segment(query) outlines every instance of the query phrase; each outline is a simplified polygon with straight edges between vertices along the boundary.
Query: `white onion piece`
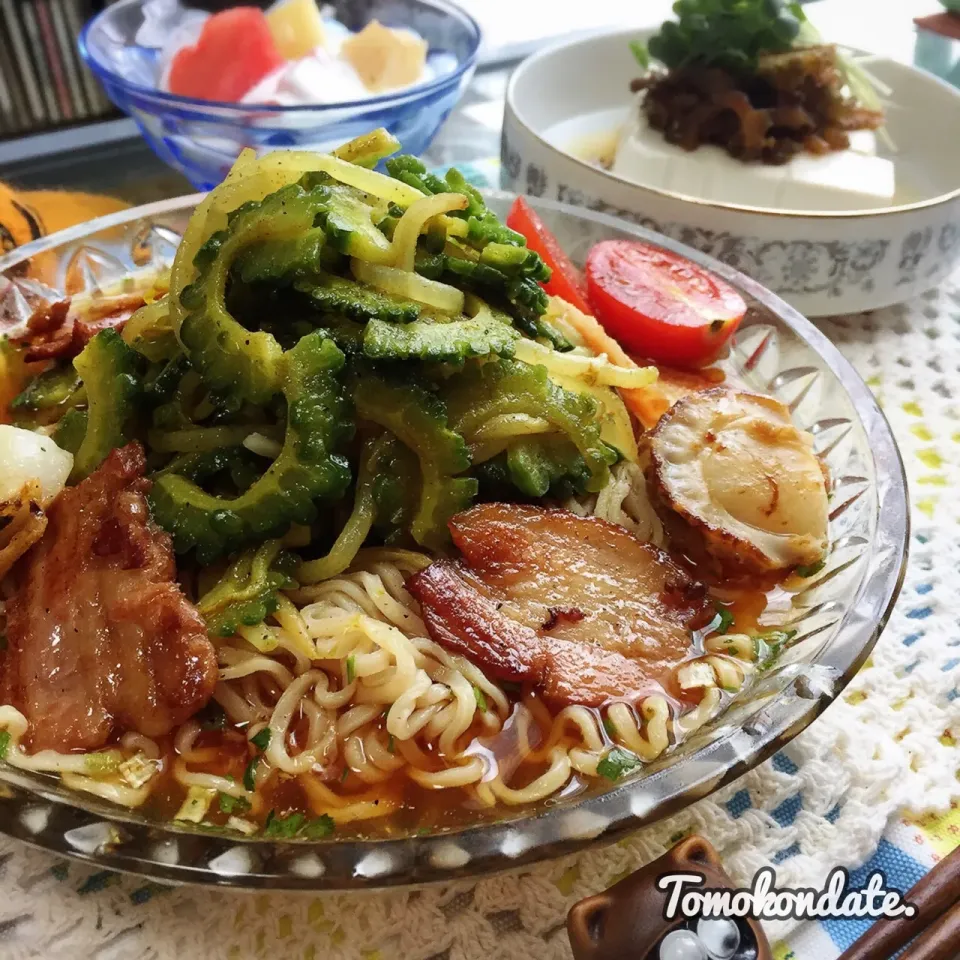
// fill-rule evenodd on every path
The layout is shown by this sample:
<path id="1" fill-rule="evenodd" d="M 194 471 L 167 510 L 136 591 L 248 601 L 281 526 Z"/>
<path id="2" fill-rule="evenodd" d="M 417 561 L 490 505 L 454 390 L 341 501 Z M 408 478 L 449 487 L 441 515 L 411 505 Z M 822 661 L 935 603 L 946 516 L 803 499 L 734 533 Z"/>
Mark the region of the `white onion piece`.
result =
<path id="1" fill-rule="evenodd" d="M 468 204 L 467 197 L 461 194 L 451 193 L 443 193 L 419 199 L 406 210 L 396 226 L 393 238 L 394 266 L 407 271 L 413 271 L 418 239 L 426 224 L 432 217 L 448 213 L 455 210 L 465 210 Z"/>
<path id="2" fill-rule="evenodd" d="M 522 339 L 515 346 L 515 357 L 531 364 L 543 364 L 551 373 L 579 379 L 590 385 L 595 384 L 626 389 L 647 387 L 658 380 L 658 371 L 655 366 L 639 367 L 625 367 L 614 364 L 604 355 L 592 357 L 556 351 L 533 340 Z"/>
<path id="3" fill-rule="evenodd" d="M 15 499 L 25 484 L 33 479 L 39 482 L 44 504 L 48 503 L 63 490 L 73 465 L 73 455 L 57 446 L 52 439 L 42 434 L 9 425 L 0 425 L 0 503 Z"/>
<path id="4" fill-rule="evenodd" d="M 282 150 L 269 155 L 264 159 L 275 160 L 277 166 L 296 175 L 291 177 L 291 183 L 304 173 L 322 171 L 339 181 L 370 195 L 393 202 L 404 208 L 425 196 L 421 191 L 399 180 L 349 162 L 329 154 L 318 154 L 305 151 L 290 151 Z"/>
<path id="5" fill-rule="evenodd" d="M 425 278 L 414 272 L 369 263 L 354 258 L 351 262 L 351 269 L 355 278 L 385 293 L 410 299 L 450 314 L 458 314 L 463 311 L 465 298 L 463 292 L 452 286 Z"/>

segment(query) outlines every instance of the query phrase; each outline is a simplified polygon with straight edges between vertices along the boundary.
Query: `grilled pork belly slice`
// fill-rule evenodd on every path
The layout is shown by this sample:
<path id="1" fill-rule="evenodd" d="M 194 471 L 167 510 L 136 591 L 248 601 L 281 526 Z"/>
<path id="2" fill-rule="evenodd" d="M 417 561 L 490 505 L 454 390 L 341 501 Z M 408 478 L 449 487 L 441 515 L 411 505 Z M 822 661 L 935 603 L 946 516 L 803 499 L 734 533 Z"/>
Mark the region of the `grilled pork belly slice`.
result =
<path id="1" fill-rule="evenodd" d="M 0 703 L 13 703 L 28 718 L 30 743 L 33 749 L 88 750 L 102 746 L 117 732 L 133 729 L 153 738 L 168 733 L 208 702 L 217 679 L 217 661 L 202 619 L 175 582 L 175 566 L 170 537 L 151 522 L 146 498 L 145 457 L 138 443 L 113 451 L 100 468 L 78 485 L 64 490 L 48 509 L 49 524 L 44 536 L 13 568 L 14 593 L 7 605 L 7 649 L 0 660 Z"/>
<path id="2" fill-rule="evenodd" d="M 665 554 L 617 525 L 599 519 L 529 506 L 496 503 L 479 505 L 450 520 L 453 539 L 463 555 L 462 562 L 438 561 L 408 580 L 408 589 L 420 602 L 427 627 L 433 640 L 478 664 L 500 679 L 532 683 L 552 705 L 582 704 L 595 707 L 614 700 L 636 701 L 658 689 L 672 667 L 689 654 L 692 627 L 705 623 L 712 616 L 704 587 L 693 580 Z"/>

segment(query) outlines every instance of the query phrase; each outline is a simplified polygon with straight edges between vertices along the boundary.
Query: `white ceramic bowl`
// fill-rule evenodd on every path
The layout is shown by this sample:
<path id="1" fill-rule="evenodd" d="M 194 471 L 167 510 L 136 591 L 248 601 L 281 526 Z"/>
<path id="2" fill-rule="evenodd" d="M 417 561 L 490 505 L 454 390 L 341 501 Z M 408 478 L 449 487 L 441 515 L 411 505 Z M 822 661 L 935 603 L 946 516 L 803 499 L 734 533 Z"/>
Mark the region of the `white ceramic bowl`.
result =
<path id="1" fill-rule="evenodd" d="M 634 106 L 628 82 L 639 73 L 627 42 L 644 34 L 632 30 L 591 37 L 544 50 L 518 66 L 508 87 L 502 146 L 502 183 L 505 189 L 583 206 L 622 217 L 694 246 L 760 281 L 809 317 L 863 311 L 901 302 L 937 284 L 960 263 L 960 91 L 916 68 L 879 57 L 869 69 L 894 90 L 886 126 L 897 147 L 898 176 L 907 181 L 916 197 L 912 202 L 871 210 L 835 212 L 784 211 L 709 201 L 631 183 L 569 152 L 586 138 L 612 132 Z"/>

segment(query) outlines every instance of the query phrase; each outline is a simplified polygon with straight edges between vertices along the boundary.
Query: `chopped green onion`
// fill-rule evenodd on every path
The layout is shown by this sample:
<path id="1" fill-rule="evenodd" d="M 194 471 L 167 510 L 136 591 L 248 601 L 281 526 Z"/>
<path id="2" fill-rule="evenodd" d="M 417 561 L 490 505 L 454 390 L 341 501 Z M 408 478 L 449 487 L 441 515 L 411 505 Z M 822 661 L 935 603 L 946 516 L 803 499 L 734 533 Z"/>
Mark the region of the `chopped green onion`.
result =
<path id="1" fill-rule="evenodd" d="M 388 742 L 387 747 L 389 754 L 395 754 L 395 744 L 394 735 L 390 734 L 388 738 Z"/>
<path id="2" fill-rule="evenodd" d="M 485 713 L 488 708 L 487 700 L 485 694 L 478 686 L 474 684 L 473 689 L 477 707 L 481 713 Z"/>
<path id="3" fill-rule="evenodd" d="M 333 819 L 330 815 L 324 814 L 308 822 L 303 829 L 303 835 L 310 840 L 317 840 L 331 835 L 335 829 L 335 823 Z"/>
<path id="4" fill-rule="evenodd" d="M 598 774 L 612 781 L 616 781 L 630 771 L 641 765 L 640 759 L 634 754 L 620 747 L 614 747 L 597 765 Z"/>
<path id="5" fill-rule="evenodd" d="M 269 727 L 265 727 L 254 736 L 250 738 L 250 742 L 254 744 L 261 752 L 265 751 L 269 745 L 271 737 L 271 731 Z"/>
<path id="6" fill-rule="evenodd" d="M 259 754 L 251 759 L 244 772 L 242 781 L 245 789 L 252 792 L 256 789 L 256 771 L 261 758 Z"/>
<path id="7" fill-rule="evenodd" d="M 615 737 L 616 731 L 613 723 L 607 715 L 602 718 L 602 726 L 607 735 L 612 739 Z"/>
<path id="8" fill-rule="evenodd" d="M 284 817 L 276 816 L 275 811 L 271 809 L 266 819 L 263 830 L 264 836 L 273 838 L 290 839 L 297 835 L 305 823 L 306 817 L 301 813 L 294 813 Z"/>
<path id="9" fill-rule="evenodd" d="M 724 634 L 728 632 L 734 621 L 734 615 L 728 608 L 719 603 L 715 604 L 716 616 L 711 624 L 711 631 L 718 634 Z"/>
<path id="10" fill-rule="evenodd" d="M 0 760 L 6 760 L 8 751 L 12 738 L 10 732 L 5 730 L 0 733 Z"/>
<path id="11" fill-rule="evenodd" d="M 795 573 L 802 578 L 809 578 L 814 576 L 824 569 L 826 560 L 822 559 L 811 565 L 802 565 L 795 568 Z"/>
<path id="12" fill-rule="evenodd" d="M 244 813 L 249 810 L 251 805 L 249 801 L 243 797 L 236 797 L 221 792 L 218 796 L 219 806 L 220 811 L 228 815 Z"/>
<path id="13" fill-rule="evenodd" d="M 758 670 L 762 671 L 771 665 L 778 659 L 784 648 L 797 633 L 796 629 L 790 630 L 773 630 L 758 634 L 753 638 L 754 640 Z"/>
<path id="14" fill-rule="evenodd" d="M 348 684 L 352 683 L 355 678 L 355 657 L 352 655 L 346 659 L 346 680 Z"/>

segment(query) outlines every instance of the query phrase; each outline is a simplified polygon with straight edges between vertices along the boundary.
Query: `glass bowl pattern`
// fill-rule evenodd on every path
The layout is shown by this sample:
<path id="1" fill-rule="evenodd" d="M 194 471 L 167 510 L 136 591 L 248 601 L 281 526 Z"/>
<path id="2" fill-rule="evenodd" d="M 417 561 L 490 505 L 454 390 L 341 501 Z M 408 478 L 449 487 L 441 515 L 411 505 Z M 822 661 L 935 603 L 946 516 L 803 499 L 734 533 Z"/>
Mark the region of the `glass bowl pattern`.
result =
<path id="1" fill-rule="evenodd" d="M 530 200 L 576 262 L 581 262 L 590 246 L 601 239 L 636 236 L 680 252 L 730 280 L 746 297 L 750 309 L 733 347 L 731 364 L 738 377 L 788 403 L 798 424 L 810 430 L 831 474 L 830 552 L 825 566 L 796 598 L 789 625 L 799 632 L 782 658 L 739 693 L 725 711 L 664 756 L 603 792 L 558 799 L 533 809 L 503 808 L 500 820 L 424 836 L 279 843 L 214 834 L 183 824 L 160 823 L 67 789 L 51 776 L 23 772 L 0 762 L 0 832 L 61 854 L 164 880 L 252 888 L 341 890 L 440 881 L 512 868 L 612 840 L 708 794 L 752 768 L 796 735 L 830 704 L 870 652 L 895 602 L 905 570 L 908 523 L 907 485 L 893 436 L 870 392 L 848 362 L 815 327 L 772 294 L 734 270 L 662 236 L 603 215 L 540 200 Z M 169 263 L 198 195 L 156 203 L 88 223 L 25 246 L 0 260 L 0 334 L 22 324 L 42 303 L 82 291 L 92 295 L 132 273 Z M 513 197 L 493 193 L 488 200 L 497 214 L 505 214 Z"/>
<path id="2" fill-rule="evenodd" d="M 249 146 L 261 153 L 281 147 L 326 151 L 374 128 L 384 126 L 400 140 L 407 152 L 420 156 L 464 92 L 475 68 L 480 41 L 480 29 L 470 16 L 446 0 L 336 0 L 331 4 L 339 21 L 356 31 L 375 18 L 388 26 L 413 28 L 428 41 L 431 59 L 440 74 L 435 79 L 412 88 L 351 103 L 307 106 L 239 105 L 176 96 L 157 89 L 157 51 L 133 43 L 143 19 L 143 0 L 118 0 L 86 24 L 79 39 L 80 52 L 102 84 L 113 103 L 135 120 L 148 144 L 164 162 L 183 173 L 197 189 L 208 190 L 221 181 L 242 149 Z"/>

